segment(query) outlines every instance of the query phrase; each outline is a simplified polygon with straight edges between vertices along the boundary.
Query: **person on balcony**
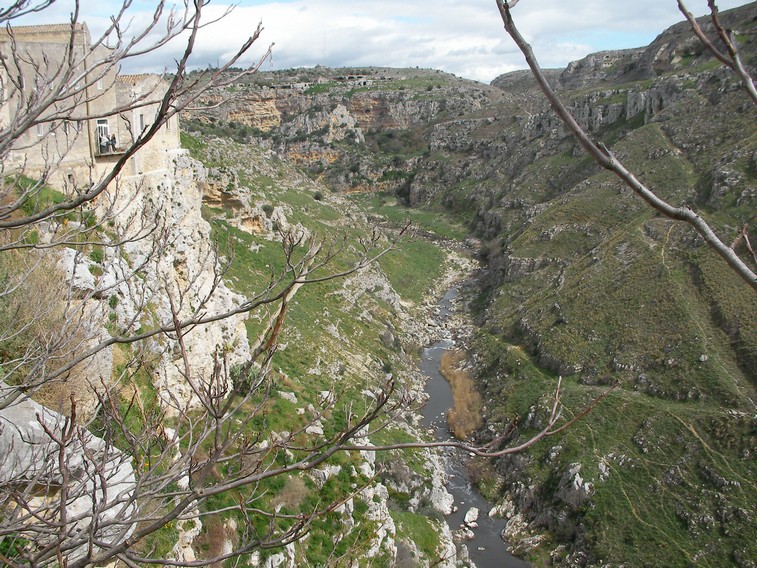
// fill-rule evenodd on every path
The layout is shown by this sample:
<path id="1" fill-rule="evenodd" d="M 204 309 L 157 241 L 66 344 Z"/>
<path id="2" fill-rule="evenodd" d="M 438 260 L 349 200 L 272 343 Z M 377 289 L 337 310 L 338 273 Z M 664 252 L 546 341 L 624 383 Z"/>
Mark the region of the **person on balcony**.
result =
<path id="1" fill-rule="evenodd" d="M 100 154 L 104 154 L 108 152 L 108 147 L 109 149 L 110 142 L 105 132 L 101 131 L 99 135 L 99 150 Z"/>

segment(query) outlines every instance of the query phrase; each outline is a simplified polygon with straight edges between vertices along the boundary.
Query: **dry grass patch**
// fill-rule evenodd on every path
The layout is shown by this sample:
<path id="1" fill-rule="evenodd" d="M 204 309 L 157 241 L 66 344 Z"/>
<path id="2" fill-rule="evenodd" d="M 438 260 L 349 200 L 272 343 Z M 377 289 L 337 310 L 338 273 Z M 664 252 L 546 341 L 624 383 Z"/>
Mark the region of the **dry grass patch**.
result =
<path id="1" fill-rule="evenodd" d="M 205 518 L 203 521 L 203 529 L 201 534 L 197 537 L 193 543 L 193 548 L 199 551 L 200 558 L 207 560 L 219 557 L 233 549 L 239 544 L 239 536 L 236 530 L 236 523 L 229 519 L 224 522 L 221 515 L 216 514 Z M 223 561 L 217 561 L 210 564 L 211 568 L 223 568 L 224 564 Z"/>
<path id="2" fill-rule="evenodd" d="M 79 417 L 84 420 L 90 417 L 96 405 L 91 383 L 97 384 L 101 376 L 106 380 L 110 377 L 111 367 L 110 350 L 103 350 L 95 356 L 81 362 L 69 371 L 54 379 L 49 378 L 54 372 L 74 360 L 83 352 L 100 341 L 99 330 L 104 324 L 105 319 L 98 300 L 87 301 L 77 298 L 66 282 L 65 274 L 58 264 L 58 254 L 45 250 L 11 250 L 0 252 L 0 365 L 3 371 L 0 375 L 8 384 L 23 385 L 36 401 L 53 410 L 70 415 L 72 397 L 77 401 Z M 7 238 L 1 238 L 6 245 Z"/>
<path id="3" fill-rule="evenodd" d="M 283 488 L 279 494 L 275 499 L 273 503 L 277 511 L 281 506 L 293 511 L 297 511 L 310 493 L 302 478 L 293 476 L 288 478 Z"/>
<path id="4" fill-rule="evenodd" d="M 481 395 L 476 389 L 472 378 L 466 369 L 460 368 L 465 358 L 465 354 L 460 351 L 454 350 L 445 352 L 441 359 L 440 368 L 441 373 L 451 385 L 453 397 L 453 408 L 448 411 L 447 417 L 449 429 L 457 439 L 464 440 L 472 433 L 483 425 L 483 420 L 481 415 L 482 403 Z"/>

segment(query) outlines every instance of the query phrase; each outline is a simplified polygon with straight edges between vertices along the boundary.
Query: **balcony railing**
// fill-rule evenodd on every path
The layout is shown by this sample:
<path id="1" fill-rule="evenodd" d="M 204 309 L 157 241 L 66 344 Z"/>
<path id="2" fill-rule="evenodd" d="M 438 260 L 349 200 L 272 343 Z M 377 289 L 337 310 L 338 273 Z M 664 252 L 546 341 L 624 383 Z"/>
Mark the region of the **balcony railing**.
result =
<path id="1" fill-rule="evenodd" d="M 117 145 L 114 149 L 110 146 L 98 146 L 95 151 L 95 158 L 106 158 L 112 156 L 118 156 L 122 155 L 126 153 L 126 148 L 119 148 Z"/>

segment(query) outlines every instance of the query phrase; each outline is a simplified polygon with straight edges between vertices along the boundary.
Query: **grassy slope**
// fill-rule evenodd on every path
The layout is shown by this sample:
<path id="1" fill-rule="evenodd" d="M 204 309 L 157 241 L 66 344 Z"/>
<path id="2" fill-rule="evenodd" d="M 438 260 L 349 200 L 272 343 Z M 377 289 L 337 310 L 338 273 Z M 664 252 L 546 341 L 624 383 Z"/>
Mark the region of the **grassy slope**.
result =
<path id="1" fill-rule="evenodd" d="M 401 351 L 382 342 L 379 336 L 387 329 L 396 330 L 400 325 L 397 314 L 392 306 L 370 292 L 360 295 L 357 302 L 348 301 L 342 293 L 343 279 L 300 288 L 290 306 L 281 340 L 282 347 L 274 359 L 276 389 L 296 393 L 299 407 L 318 403 L 321 391 L 333 391 L 340 397 L 334 411 L 329 413 L 323 421 L 326 436 L 345 422 L 341 410 L 351 405 L 354 412 L 360 412 L 368 402 L 362 391 L 379 386 L 388 370 L 401 381 L 411 362 Z M 346 269 L 357 258 L 358 239 L 370 234 L 371 226 L 356 207 L 323 195 L 325 190 L 283 163 L 273 164 L 254 148 L 215 140 L 212 147 L 223 149 L 210 153 L 200 140 L 185 134 L 183 143 L 210 166 L 231 168 L 237 171 L 241 186 L 254 195 L 254 203 L 286 208 L 288 223 L 301 223 L 320 238 L 338 243 L 342 250 L 327 270 L 336 271 Z M 205 213 L 220 251 L 233 259 L 226 277 L 233 289 L 248 295 L 256 294 L 269 278 L 271 273 L 282 269 L 284 259 L 280 244 L 267 238 L 250 234 L 232 226 L 231 212 L 205 207 Z M 420 304 L 445 269 L 445 256 L 437 246 L 426 240 L 404 242 L 379 260 L 379 267 L 396 291 L 409 302 Z M 343 535 L 340 514 L 331 514 L 315 523 L 309 537 L 297 547 L 303 561 L 313 565 L 323 565 L 331 552 L 333 539 L 339 536 L 340 545 L 336 553 L 359 559 L 377 526 L 365 517 L 366 508 L 355 500 L 356 527 Z M 353 491 L 355 483 L 368 483 L 368 479 L 356 479 L 347 474 L 350 467 L 360 465 L 356 457 L 340 456 L 331 462 L 343 465 L 342 473 L 332 478 L 320 490 L 306 477 L 304 495 L 291 511 L 312 508 L 328 499 L 342 497 Z M 418 532 L 425 537 L 418 544 L 425 554 L 431 555 L 438 540 L 427 519 L 403 509 L 410 495 L 391 500 L 399 537 L 413 539 Z M 295 429 L 305 419 L 295 412 L 295 405 L 280 397 L 273 396 L 266 424 L 255 425 L 275 431 Z M 418 476 L 428 477 L 427 465 L 409 452 L 391 456 L 379 456 L 379 464 L 388 459 L 405 462 Z M 293 493 L 291 480 L 278 479 L 267 489 L 270 495 L 287 495 Z M 385 437 L 408 436 L 401 430 L 391 427 L 374 440 L 379 443 Z M 253 316 L 246 324 L 253 338 L 261 325 Z M 368 565 L 379 565 L 388 559 L 363 560 Z"/>
<path id="2" fill-rule="evenodd" d="M 599 561 L 645 565 L 717 565 L 756 556 L 754 522 L 755 485 L 753 404 L 757 361 L 757 304 L 754 297 L 712 253 L 695 242 L 692 233 L 652 214 L 606 173 L 601 172 L 564 140 L 525 142 L 523 134 L 524 111 L 505 106 L 479 112 L 499 119 L 473 128 L 469 150 L 437 151 L 422 156 L 416 181 L 438 190 L 436 201 L 477 222 L 495 254 L 504 246 L 510 256 L 541 267 L 493 289 L 474 348 L 480 359 L 490 425 L 528 416 L 536 403 L 546 404 L 559 370 L 575 373 L 565 379 L 564 394 L 568 414 L 578 411 L 613 382 L 620 385 L 596 410 L 567 433 L 538 445 L 531 454 L 495 463 L 502 477 L 515 483 L 509 491 L 533 516 L 548 507 L 564 521 L 539 519 L 554 544 L 576 540 Z M 754 200 L 737 198 L 755 179 L 754 110 L 733 104 L 728 88 L 709 97 L 693 95 L 698 82 L 688 78 L 681 87 L 688 91 L 685 101 L 658 121 L 645 125 L 641 119 L 621 121 L 598 133 L 641 178 L 675 203 L 696 203 L 724 235 L 745 221 L 754 223 Z M 351 199 L 397 223 L 408 217 L 447 236 L 461 236 L 433 211 L 406 212 L 387 195 L 359 194 Z M 369 140 L 382 154 L 375 158 L 380 172 L 394 166 L 393 158 L 412 156 L 419 134 L 389 137 L 378 131 Z M 557 497 L 562 474 L 574 463 L 582 464 L 581 476 L 594 486 L 591 500 L 575 508 Z M 711 170 L 722 161 L 736 172 L 734 189 L 713 200 Z M 398 268 L 389 276 L 395 286 L 410 293 L 416 279 L 435 263 L 420 251 L 415 258 L 427 262 L 414 273 Z M 526 480 L 537 488 L 530 501 L 517 492 L 517 482 Z M 620 92 L 602 102 L 619 104 L 625 98 Z M 652 80 L 623 88 L 651 87 Z M 381 265 L 391 271 L 392 259 Z"/>
<path id="3" fill-rule="evenodd" d="M 508 244 L 512 256 L 527 259 L 558 259 L 517 280 L 501 284 L 486 313 L 486 324 L 476 343 L 486 370 L 482 376 L 493 421 L 528 415 L 532 406 L 554 387 L 556 371 L 575 372 L 565 382 L 564 401 L 574 413 L 610 384 L 620 386 L 576 427 L 535 447 L 523 473 L 536 488 L 537 498 L 555 511 L 562 511 L 568 522 L 538 521 L 556 543 L 577 539 L 597 560 L 613 563 L 633 561 L 634 565 L 718 565 L 757 557 L 754 504 L 757 500 L 754 413 L 757 298 L 711 251 L 691 244 L 691 232 L 651 213 L 607 174 L 599 173 L 555 198 Z M 660 124 L 653 123 L 629 132 L 614 148 L 643 180 L 676 204 L 691 199 L 692 189 L 702 183 L 701 170 L 711 158 L 694 154 L 691 161 L 675 147 Z M 593 485 L 592 499 L 575 508 L 559 497 L 560 476 L 574 463 L 582 464 L 581 477 Z M 751 214 L 733 200 L 710 215 L 720 225 L 736 225 Z M 560 160 L 548 156 L 531 167 L 550 178 Z M 748 133 L 736 142 L 739 152 L 754 152 L 756 139 Z M 504 460 L 497 465 L 504 476 L 512 475 L 515 460 Z M 744 177 L 754 183 L 754 172 L 742 161 L 735 162 Z M 510 341 L 528 346 L 536 359 L 508 346 Z M 537 196 L 547 182 L 543 178 L 534 181 Z M 529 194 L 528 178 L 518 191 Z M 599 467 L 610 471 L 605 480 Z"/>

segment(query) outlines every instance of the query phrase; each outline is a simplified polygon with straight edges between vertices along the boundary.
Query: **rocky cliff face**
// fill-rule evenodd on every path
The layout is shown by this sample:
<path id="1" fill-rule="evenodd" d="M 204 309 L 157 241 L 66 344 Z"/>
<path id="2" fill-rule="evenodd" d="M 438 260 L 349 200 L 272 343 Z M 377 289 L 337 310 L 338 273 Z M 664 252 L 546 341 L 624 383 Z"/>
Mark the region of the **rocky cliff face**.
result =
<path id="1" fill-rule="evenodd" d="M 136 526 L 125 521 L 136 515 L 136 506 L 129 499 L 137 482 L 133 464 L 123 453 L 104 440 L 83 429 L 79 430 L 73 440 L 63 451 L 51 438 L 62 439 L 66 429 L 70 427 L 67 417 L 51 410 L 22 394 L 13 405 L 0 409 L 0 447 L 3 457 L 0 463 L 0 482 L 7 486 L 30 487 L 36 484 L 39 489 L 25 496 L 25 502 L 36 511 L 45 511 L 49 495 L 41 489 L 46 486 L 59 487 L 65 482 L 68 498 L 65 504 L 72 533 L 93 533 L 100 546 L 117 543 L 130 536 Z M 78 540 L 72 539 L 72 550 L 67 551 L 69 560 L 79 560 L 88 554 L 87 539 Z M 55 537 L 38 535 L 36 544 L 40 546 L 55 546 Z M 0 395 L 11 395 L 15 389 L 0 380 Z M 56 465 L 61 457 L 66 460 L 67 469 L 64 475 Z"/>
<path id="2" fill-rule="evenodd" d="M 434 71 L 373 68 L 349 73 L 318 67 L 312 70 L 298 70 L 297 76 L 293 72 L 263 73 L 245 82 L 212 94 L 201 102 L 201 108 L 185 114 L 185 127 L 200 132 L 219 132 L 218 125 L 235 125 L 237 138 L 274 149 L 277 154 L 307 169 L 339 189 L 374 189 L 378 187 L 391 191 L 399 187 L 409 174 L 389 155 L 385 163 L 376 163 L 375 154 L 365 155 L 367 148 L 390 146 L 390 154 L 407 145 L 413 146 L 409 154 L 419 155 L 426 147 L 421 135 L 412 134 L 412 140 L 393 141 L 385 138 L 387 132 L 412 132 L 445 117 L 453 117 L 475 112 L 503 97 L 503 93 L 497 89 Z M 388 168 L 399 173 L 387 177 Z M 220 100 L 226 100 L 226 104 L 215 106 Z"/>
<path id="3" fill-rule="evenodd" d="M 95 260 L 70 249 L 64 250 L 61 265 L 75 293 L 90 298 L 89 302 L 99 303 L 98 318 L 92 318 L 102 326 L 95 336 L 107 337 L 112 333 L 128 335 L 150 327 L 171 325 L 175 313 L 180 320 L 189 319 L 200 313 L 220 314 L 232 311 L 243 299 L 230 291 L 220 277 L 219 261 L 211 245 L 209 224 L 201 218 L 202 190 L 206 182 L 206 170 L 183 149 L 167 157 L 165 169 L 120 183 L 119 188 L 97 204 L 102 215 L 110 220 L 115 236 L 112 245 L 104 248 L 104 254 Z M 242 316 L 233 315 L 224 320 L 200 326 L 186 336 L 186 353 L 190 367 L 197 376 L 209 376 L 215 356 L 227 357 L 231 364 L 241 363 L 249 357 L 247 336 Z M 159 395 L 163 399 L 166 412 L 170 414 L 197 402 L 189 384 L 182 375 L 183 356 L 174 342 L 156 338 L 149 346 L 155 352 L 148 359 L 155 361 L 153 381 Z M 100 376 L 106 383 L 115 371 L 111 355 L 108 368 L 88 374 L 96 388 Z"/>
<path id="4" fill-rule="evenodd" d="M 28 512 L 40 521 L 37 525 L 22 513 L 8 524 L 14 537 L 25 543 L 36 538 L 35 546 L 55 550 L 62 541 L 40 537 L 57 515 L 68 529 L 61 554 L 73 562 L 93 553 L 91 547 L 115 545 L 132 535 L 136 525 L 132 519 L 147 500 L 139 492 L 139 482 L 144 480 L 144 455 L 138 455 L 103 423 L 127 430 L 133 420 L 144 420 L 135 430 L 148 429 L 146 416 L 153 411 L 162 421 L 154 440 L 170 444 L 167 423 L 180 413 L 185 417 L 199 404 L 197 392 L 190 384 L 208 379 L 218 357 L 232 365 L 249 360 L 247 334 L 242 316 L 230 314 L 243 300 L 222 281 L 219 261 L 210 240 L 210 225 L 200 216 L 205 169 L 184 150 L 166 154 L 165 167 L 145 175 L 119 178 L 81 218 L 54 218 L 38 226 L 39 252 L 25 252 L 17 261 L 34 267 L 18 276 L 4 267 L 5 278 L 21 278 L 14 292 L 34 306 L 16 313 L 19 330 L 41 327 L 33 339 L 46 343 L 48 373 L 45 381 L 22 389 L 0 380 L 0 483 L 16 488 L 4 495 L 7 503 L 24 503 L 15 510 Z M 203 314 L 230 315 L 222 320 L 183 328 L 183 350 L 176 339 L 175 321 L 189 320 Z M 131 405 L 118 419 L 100 411 L 102 403 L 117 406 L 123 399 L 140 408 L 130 415 Z M 31 354 L 42 351 L 38 344 L 21 335 L 20 348 Z M 90 352 L 94 353 L 67 371 L 65 365 Z M 16 301 L 7 288 L 4 302 Z M 45 248 L 54 239 L 66 245 Z M 150 330 L 175 329 L 149 336 Z M 144 410 L 146 397 L 152 409 Z"/>
<path id="5" fill-rule="evenodd" d="M 168 233 L 158 234 L 165 242 L 138 241 L 125 249 L 130 263 L 149 262 L 143 269 L 147 277 L 138 283 L 133 279 L 118 288 L 117 323 L 128 326 L 135 297 L 142 303 L 146 296 L 152 304 L 155 320 L 161 322 L 172 321 L 171 301 L 175 302 L 179 318 L 190 318 L 200 313 L 221 314 L 230 312 L 245 300 L 230 290 L 219 275 L 219 262 L 210 239 L 210 225 L 201 217 L 202 191 L 207 179 L 206 169 L 184 150 L 168 158 L 167 168 L 163 173 L 143 181 L 137 195 L 124 195 L 129 205 L 124 204 L 124 213 L 137 212 L 155 219 L 158 226 L 168 228 Z M 244 324 L 245 315 L 233 315 L 224 320 L 199 326 L 186 336 L 188 363 L 198 376 L 209 376 L 216 356 L 225 356 L 232 365 L 242 363 L 249 358 L 247 334 Z M 156 386 L 169 408 L 192 406 L 194 394 L 180 371 L 182 367 L 181 355 L 173 344 L 163 345 Z M 149 258 L 156 248 L 161 252 L 157 257 Z"/>

